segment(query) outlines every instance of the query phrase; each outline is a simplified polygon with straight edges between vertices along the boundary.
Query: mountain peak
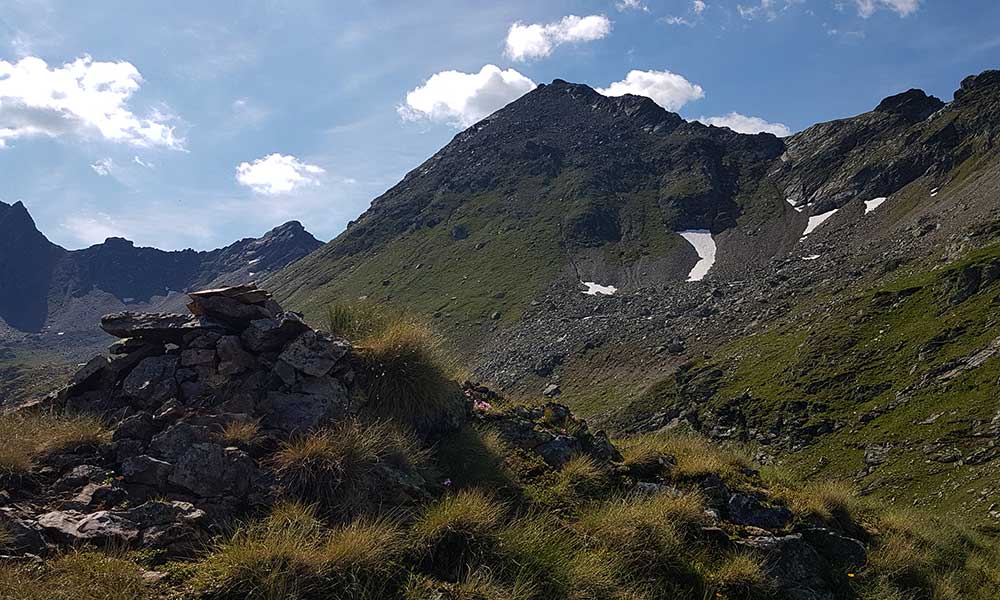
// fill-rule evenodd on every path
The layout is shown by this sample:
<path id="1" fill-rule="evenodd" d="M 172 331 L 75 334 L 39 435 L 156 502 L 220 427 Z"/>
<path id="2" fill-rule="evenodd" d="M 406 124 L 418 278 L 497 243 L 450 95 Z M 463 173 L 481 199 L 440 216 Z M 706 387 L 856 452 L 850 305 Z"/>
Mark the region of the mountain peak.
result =
<path id="1" fill-rule="evenodd" d="M 911 89 L 904 92 L 890 96 L 882 100 L 874 110 L 878 112 L 897 114 L 913 121 L 922 121 L 944 106 L 944 102 L 933 96 L 929 96 L 921 89 Z"/>
<path id="2" fill-rule="evenodd" d="M 996 93 L 1000 92 L 1000 70 L 986 70 L 979 74 L 969 76 L 962 80 L 960 85 L 960 89 L 955 92 L 954 96 L 956 100 L 965 100 L 972 96 L 987 93 Z"/>

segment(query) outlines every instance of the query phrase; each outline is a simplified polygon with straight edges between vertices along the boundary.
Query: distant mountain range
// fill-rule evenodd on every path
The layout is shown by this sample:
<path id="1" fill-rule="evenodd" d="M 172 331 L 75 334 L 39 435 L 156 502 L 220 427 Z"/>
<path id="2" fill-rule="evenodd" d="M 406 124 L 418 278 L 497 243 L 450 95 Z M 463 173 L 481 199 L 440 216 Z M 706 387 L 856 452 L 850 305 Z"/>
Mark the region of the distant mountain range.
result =
<path id="1" fill-rule="evenodd" d="M 10 363 L 34 363 L 36 358 L 43 357 L 43 365 L 79 360 L 102 348 L 111 339 L 96 327 L 101 315 L 122 310 L 167 311 L 183 310 L 185 291 L 231 283 L 243 283 L 261 278 L 305 256 L 323 245 L 296 221 L 286 223 L 257 238 L 247 238 L 213 251 L 169 251 L 140 247 L 123 238 L 109 238 L 103 243 L 79 250 L 67 250 L 51 242 L 38 229 L 23 203 L 6 204 L 0 201 L 0 368 L 5 356 Z M 22 361 L 27 351 L 32 360 Z M 0 384 L 0 397 L 5 388 Z"/>

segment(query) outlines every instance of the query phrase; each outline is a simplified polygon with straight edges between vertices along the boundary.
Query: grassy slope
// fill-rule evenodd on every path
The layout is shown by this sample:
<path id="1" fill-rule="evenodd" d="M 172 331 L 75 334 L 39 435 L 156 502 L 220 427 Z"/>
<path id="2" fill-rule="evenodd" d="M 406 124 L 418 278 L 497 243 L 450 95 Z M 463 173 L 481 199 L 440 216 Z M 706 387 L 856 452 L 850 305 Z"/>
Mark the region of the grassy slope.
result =
<path id="1" fill-rule="evenodd" d="M 695 407 L 701 415 L 737 407 L 752 426 L 769 427 L 779 416 L 789 419 L 788 408 L 792 403 L 805 403 L 804 420 L 815 424 L 827 419 L 845 425 L 812 446 L 783 458 L 803 478 L 856 476 L 862 469 L 865 446 L 891 444 L 888 461 L 859 482 L 880 496 L 957 512 L 974 519 L 985 518 L 995 484 L 1000 486 L 1000 473 L 992 462 L 977 466 L 937 462 L 929 457 L 960 452 L 964 457 L 986 446 L 989 440 L 972 435 L 993 418 L 1000 404 L 997 383 L 1000 372 L 1000 355 L 946 382 L 925 381 L 925 376 L 943 365 L 986 348 L 1000 333 L 997 304 L 1000 283 L 995 282 L 960 304 L 950 303 L 956 277 L 963 269 L 1000 261 L 1000 244 L 993 244 L 944 269 L 902 278 L 876 289 L 837 299 L 819 299 L 761 333 L 727 345 L 682 375 L 654 384 L 632 408 L 640 411 L 703 400 Z M 866 423 L 860 417 L 865 414 L 878 415 Z M 752 399 L 736 401 L 746 392 Z"/>
<path id="2" fill-rule="evenodd" d="M 282 274 L 286 280 L 274 282 L 279 297 L 286 305 L 302 311 L 314 324 L 325 326 L 327 306 L 334 302 L 352 302 L 364 297 L 377 303 L 390 303 L 428 321 L 446 337 L 453 350 L 470 353 L 481 340 L 481 334 L 494 326 L 493 313 L 499 313 L 501 323 L 518 320 L 524 307 L 568 268 L 575 251 L 582 247 L 563 230 L 577 216 L 583 217 L 608 200 L 594 199 L 579 175 L 570 170 L 553 179 L 535 178 L 519 180 L 509 188 L 443 202 L 453 204 L 448 219 L 432 227 L 422 227 L 398 236 L 379 250 L 338 258 L 320 257 L 298 268 L 313 281 L 327 281 L 316 287 L 308 283 L 294 292 L 285 285 L 303 280 L 301 273 Z M 656 194 L 651 191 L 615 198 L 627 238 L 600 247 L 603 263 L 614 269 L 633 264 L 639 259 L 656 260 L 684 248 L 663 224 Z M 469 232 L 466 239 L 454 239 L 451 231 L 461 225 Z"/>

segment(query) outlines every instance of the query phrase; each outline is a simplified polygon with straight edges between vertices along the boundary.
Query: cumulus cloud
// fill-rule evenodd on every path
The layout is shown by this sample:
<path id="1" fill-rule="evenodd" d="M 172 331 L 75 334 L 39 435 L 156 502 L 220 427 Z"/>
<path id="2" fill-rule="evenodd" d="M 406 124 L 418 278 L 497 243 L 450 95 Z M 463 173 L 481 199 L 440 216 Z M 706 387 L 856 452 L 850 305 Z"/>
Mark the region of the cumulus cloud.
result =
<path id="1" fill-rule="evenodd" d="M 112 158 L 103 158 L 90 165 L 94 172 L 101 176 L 107 176 L 111 174 L 114 167 L 114 164 Z"/>
<path id="2" fill-rule="evenodd" d="M 50 68 L 46 62 L 36 57 L 25 57 L 14 63 L 0 60 L 0 148 L 17 139 L 38 136 L 57 137 L 70 134 L 98 138 L 139 147 L 161 147 L 182 149 L 184 143 L 175 135 L 170 116 L 157 111 L 143 117 L 136 114 L 129 108 L 129 101 L 142 84 L 142 78 L 135 66 L 125 61 L 113 62 L 94 61 L 90 56 L 84 56 L 62 66 Z"/>
<path id="3" fill-rule="evenodd" d="M 593 41 L 606 37 L 611 32 L 611 21 L 603 15 L 592 15 L 584 17 L 569 15 L 556 22 L 545 24 L 524 24 L 518 21 L 509 28 L 506 40 L 505 55 L 514 61 L 525 61 L 549 56 L 557 46 L 567 43 L 573 43 Z"/>
<path id="4" fill-rule="evenodd" d="M 631 10 L 635 10 L 645 12 L 649 12 L 649 8 L 644 3 L 639 0 L 620 0 L 615 3 L 615 8 L 620 12 Z"/>
<path id="5" fill-rule="evenodd" d="M 236 168 L 236 179 L 240 184 L 251 188 L 254 192 L 269 195 L 287 193 L 304 186 L 314 185 L 318 183 L 317 176 L 322 175 L 326 171 L 317 165 L 304 163 L 292 155 L 285 155 L 274 153 L 249 163 L 244 161 Z"/>
<path id="6" fill-rule="evenodd" d="M 682 17 L 678 16 L 669 16 L 661 19 L 664 23 L 671 25 L 679 25 L 692 26 L 695 24 L 690 21 Z"/>
<path id="7" fill-rule="evenodd" d="M 698 15 L 703 13 L 707 6 L 705 0 L 693 0 L 692 7 L 693 12 Z"/>
<path id="8" fill-rule="evenodd" d="M 779 137 L 784 137 L 791 134 L 790 128 L 782 123 L 772 123 L 758 117 L 748 116 L 736 112 L 732 112 L 724 116 L 708 117 L 701 117 L 697 120 L 707 125 L 712 125 L 720 127 L 726 127 L 738 133 L 753 134 L 764 132 L 771 133 Z"/>
<path id="9" fill-rule="evenodd" d="M 667 110 L 676 111 L 689 102 L 704 97 L 704 92 L 701 86 L 690 82 L 682 76 L 668 71 L 647 71 L 631 70 L 624 80 L 612 83 L 606 88 L 597 88 L 598 93 L 608 96 L 620 96 L 626 94 L 634 94 L 648 97 Z"/>
<path id="10" fill-rule="evenodd" d="M 871 16 L 880 8 L 886 8 L 894 11 L 904 18 L 917 11 L 919 7 L 920 0 L 855 0 L 859 15 L 866 19 Z"/>
<path id="11" fill-rule="evenodd" d="M 436 73 L 420 86 L 407 93 L 404 103 L 396 108 L 402 119 L 411 121 L 424 120 L 447 123 L 455 126 L 466 127 L 476 122 L 535 88 L 535 82 L 513 69 L 502 70 L 495 65 L 487 64 L 477 73 L 466 73 L 452 70 Z"/>
<path id="12" fill-rule="evenodd" d="M 768 20 L 775 20 L 783 12 L 795 6 L 803 4 L 805 0 L 760 0 L 758 4 L 742 5 L 737 5 L 737 10 L 741 17 L 750 20 L 762 17 Z"/>

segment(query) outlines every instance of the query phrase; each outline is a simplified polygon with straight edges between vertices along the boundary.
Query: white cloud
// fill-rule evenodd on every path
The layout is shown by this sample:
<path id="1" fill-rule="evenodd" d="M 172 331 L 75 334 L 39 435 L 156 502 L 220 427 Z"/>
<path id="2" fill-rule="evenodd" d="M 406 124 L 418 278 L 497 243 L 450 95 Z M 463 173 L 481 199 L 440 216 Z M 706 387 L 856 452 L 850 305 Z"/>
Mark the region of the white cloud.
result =
<path id="1" fill-rule="evenodd" d="M 779 137 L 784 137 L 791 134 L 791 130 L 787 125 L 780 123 L 772 123 L 758 117 L 747 116 L 736 112 L 732 112 L 724 116 L 708 117 L 701 117 L 697 120 L 707 125 L 712 125 L 720 127 L 726 127 L 738 133 L 753 134 L 764 132 L 771 133 Z"/>
<path id="2" fill-rule="evenodd" d="M 110 215 L 103 213 L 97 213 L 93 215 L 77 215 L 68 217 L 61 225 L 72 237 L 81 243 L 88 246 L 101 243 L 110 237 L 126 237 L 124 232 Z"/>
<path id="3" fill-rule="evenodd" d="M 644 12 L 649 12 L 649 8 L 640 0 L 620 0 L 615 3 L 615 7 L 620 13 L 628 10 L 636 10 Z"/>
<path id="4" fill-rule="evenodd" d="M 894 11 L 902 17 L 906 17 L 918 10 L 920 2 L 920 0 L 855 0 L 859 15 L 865 18 L 872 16 L 878 8 L 883 7 Z"/>
<path id="5" fill-rule="evenodd" d="M 290 192 L 300 187 L 317 184 L 316 176 L 323 174 L 325 170 L 318 166 L 304 163 L 293 156 L 274 153 L 260 159 L 255 160 L 251 163 L 243 162 L 236 168 L 236 179 L 242 185 L 249 187 L 255 192 L 268 195 L 272 195 Z"/>
<path id="6" fill-rule="evenodd" d="M 114 164 L 112 158 L 103 158 L 90 165 L 93 170 L 100 176 L 109 176 L 114 168 Z"/>
<path id="7" fill-rule="evenodd" d="M 514 69 L 502 70 L 495 65 L 487 64 L 477 73 L 466 73 L 452 70 L 436 73 L 420 86 L 407 93 L 404 103 L 397 107 L 397 111 L 405 121 L 425 120 L 448 123 L 457 126 L 466 127 L 476 122 L 535 88 L 537 84 Z"/>
<path id="8" fill-rule="evenodd" d="M 670 16 L 660 19 L 665 23 L 671 25 L 678 25 L 693 26 L 692 22 L 682 17 L 676 16 Z"/>
<path id="9" fill-rule="evenodd" d="M 137 156 L 133 156 L 133 162 L 138 165 L 148 169 L 154 169 L 154 164 L 150 162 L 143 161 L 140 157 L 136 155 Z"/>
<path id="10" fill-rule="evenodd" d="M 648 97 L 667 110 L 676 111 L 689 102 L 704 97 L 704 90 L 698 85 L 690 82 L 682 76 L 668 71 L 647 71 L 631 70 L 624 80 L 612 83 L 606 88 L 597 88 L 598 93 L 608 96 L 620 96 L 626 94 L 634 94 Z"/>
<path id="11" fill-rule="evenodd" d="M 698 15 L 703 13 L 707 6 L 705 0 L 693 0 L 692 7 L 693 12 Z"/>
<path id="12" fill-rule="evenodd" d="M 176 136 L 170 123 L 171 117 L 155 110 L 144 118 L 132 112 L 128 105 L 130 99 L 140 87 L 143 79 L 135 66 L 125 61 L 113 62 L 95 61 L 87 55 L 60 67 L 50 68 L 46 62 L 36 57 L 25 57 L 14 63 L 0 60 L 0 147 L 15 139 L 38 136 L 58 137 L 69 134 L 102 138 L 106 140 L 141 147 L 158 146 L 182 150 L 183 141 Z"/>
<path id="13" fill-rule="evenodd" d="M 588 42 L 606 37 L 611 32 L 611 21 L 603 15 L 592 15 L 584 17 L 569 15 L 556 22 L 545 24 L 525 24 L 518 22 L 510 26 L 506 40 L 505 55 L 514 61 L 523 61 L 549 56 L 556 47 L 565 43 Z"/>
<path id="14" fill-rule="evenodd" d="M 783 12 L 795 6 L 803 4 L 806 0 L 760 0 L 758 5 L 737 5 L 737 10 L 741 17 L 750 20 L 763 17 L 770 21 L 775 19 Z M 888 0 L 891 1 L 899 1 L 897 0 Z"/>

